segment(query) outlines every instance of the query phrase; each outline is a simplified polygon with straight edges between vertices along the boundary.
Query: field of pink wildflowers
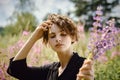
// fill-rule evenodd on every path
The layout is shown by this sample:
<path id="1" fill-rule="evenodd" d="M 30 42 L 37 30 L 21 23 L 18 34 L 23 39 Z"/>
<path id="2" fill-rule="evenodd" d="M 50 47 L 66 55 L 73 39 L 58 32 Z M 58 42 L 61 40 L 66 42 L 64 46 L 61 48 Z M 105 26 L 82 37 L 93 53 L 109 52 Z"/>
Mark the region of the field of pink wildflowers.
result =
<path id="1" fill-rule="evenodd" d="M 23 45 L 28 38 L 31 34 L 31 32 L 25 31 L 24 31 L 17 36 L 13 36 L 9 35 L 2 37 L 0 35 L 0 80 L 16 80 L 16 79 L 10 76 L 6 73 L 6 70 L 8 66 L 9 60 L 10 58 L 14 57 L 17 52 Z M 120 48 L 119 46 L 111 50 L 106 52 L 107 53 L 100 56 L 95 62 L 95 76 L 96 80 L 120 80 L 120 62 L 119 64 L 120 58 Z M 31 50 L 28 57 L 28 65 L 31 66 L 38 66 L 50 63 L 54 61 L 58 61 L 57 56 L 54 51 L 52 51 L 49 47 L 49 45 L 46 49 L 46 46 L 43 45 L 41 40 L 37 42 L 36 43 Z M 87 57 L 88 54 L 87 53 L 88 49 L 87 48 L 89 37 L 89 33 L 86 33 L 85 35 L 84 31 L 80 31 L 83 32 L 79 34 L 81 34 L 80 39 L 78 42 L 73 45 L 74 50 L 78 52 L 80 56 Z M 82 29 L 81 27 L 80 29 Z M 112 74 L 113 73 L 115 74 Z"/>

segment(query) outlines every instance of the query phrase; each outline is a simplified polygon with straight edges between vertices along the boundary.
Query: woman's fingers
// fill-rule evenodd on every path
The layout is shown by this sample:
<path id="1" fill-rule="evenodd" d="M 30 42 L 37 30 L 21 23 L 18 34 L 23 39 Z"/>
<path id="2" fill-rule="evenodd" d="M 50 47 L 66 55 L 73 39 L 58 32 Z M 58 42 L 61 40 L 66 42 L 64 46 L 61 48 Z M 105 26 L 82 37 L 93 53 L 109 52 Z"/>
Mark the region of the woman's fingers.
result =
<path id="1" fill-rule="evenodd" d="M 84 69 L 80 71 L 80 74 L 83 74 L 92 76 L 94 74 L 93 70 L 89 69 Z"/>
<path id="2" fill-rule="evenodd" d="M 47 29 L 50 28 L 52 24 L 53 23 L 49 20 L 44 22 L 37 28 L 39 28 L 43 29 L 43 31 L 49 30 Z"/>
<path id="3" fill-rule="evenodd" d="M 90 59 L 86 59 L 84 62 L 84 64 L 89 64 L 93 65 L 94 63 L 94 61 Z"/>
<path id="4" fill-rule="evenodd" d="M 80 71 L 85 70 L 89 69 L 87 70 L 89 70 L 93 68 L 93 61 L 91 60 L 85 60 L 83 64 L 82 68 L 80 68 Z"/>
<path id="5" fill-rule="evenodd" d="M 45 21 L 37 27 L 33 34 L 33 37 L 34 35 L 36 40 L 40 39 L 43 35 L 44 31 L 46 31 L 51 27 L 52 23 L 49 19 L 48 21 Z"/>
<path id="6" fill-rule="evenodd" d="M 85 64 L 81 67 L 83 68 L 80 68 L 80 71 L 87 70 L 92 70 L 93 66 L 89 64 Z"/>
<path id="7" fill-rule="evenodd" d="M 86 59 L 83 64 L 83 66 L 79 69 L 79 73 L 77 75 L 77 80 L 82 80 L 84 77 L 84 80 L 94 80 L 94 73 L 93 64 L 93 60 Z"/>
<path id="8" fill-rule="evenodd" d="M 48 26 L 49 28 L 49 25 L 52 25 L 52 22 L 50 21 L 46 21 L 42 23 L 42 25 L 43 27 Z"/>
<path id="9" fill-rule="evenodd" d="M 77 80 L 94 80 L 94 77 L 90 75 L 81 74 L 77 74 Z"/>

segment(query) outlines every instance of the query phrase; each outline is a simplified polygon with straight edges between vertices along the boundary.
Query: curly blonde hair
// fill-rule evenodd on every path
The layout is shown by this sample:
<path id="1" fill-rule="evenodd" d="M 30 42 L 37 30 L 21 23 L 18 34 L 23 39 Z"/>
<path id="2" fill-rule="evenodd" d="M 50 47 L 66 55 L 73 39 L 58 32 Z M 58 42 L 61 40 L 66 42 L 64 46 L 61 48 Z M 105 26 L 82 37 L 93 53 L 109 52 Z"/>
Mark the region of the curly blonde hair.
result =
<path id="1" fill-rule="evenodd" d="M 56 24 L 59 28 L 63 30 L 73 38 L 77 41 L 78 39 L 78 34 L 77 27 L 73 21 L 71 20 L 73 19 L 71 19 L 66 16 L 61 15 L 57 14 L 50 14 L 47 19 L 47 20 L 51 20 L 53 24 Z M 47 31 L 45 31 L 43 35 L 43 43 L 47 44 L 48 42 L 48 36 L 49 30 Z M 73 42 L 72 41 L 72 43 L 73 43 Z"/>

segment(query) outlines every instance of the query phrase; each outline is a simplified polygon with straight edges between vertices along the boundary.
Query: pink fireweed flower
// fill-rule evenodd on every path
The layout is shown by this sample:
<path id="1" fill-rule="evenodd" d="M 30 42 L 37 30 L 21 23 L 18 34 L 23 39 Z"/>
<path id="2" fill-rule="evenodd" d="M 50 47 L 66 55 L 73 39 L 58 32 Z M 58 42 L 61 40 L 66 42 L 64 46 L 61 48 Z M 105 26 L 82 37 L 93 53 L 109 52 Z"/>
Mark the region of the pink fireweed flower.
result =
<path id="1" fill-rule="evenodd" d="M 5 80 L 5 77 L 4 72 L 1 68 L 0 70 L 0 80 Z"/>
<path id="2" fill-rule="evenodd" d="M 108 58 L 103 54 L 102 53 L 101 58 L 100 56 L 97 60 L 101 63 L 104 63 L 108 61 Z"/>
<path id="3" fill-rule="evenodd" d="M 19 48 L 17 49 L 21 48 L 24 44 L 24 41 L 20 40 L 14 45 L 17 47 Z"/>
<path id="4" fill-rule="evenodd" d="M 118 56 L 120 56 L 120 52 L 114 51 L 116 52 L 112 52 L 111 57 L 111 59 L 113 59 Z"/>
<path id="5" fill-rule="evenodd" d="M 29 35 L 29 32 L 25 30 L 24 30 L 22 34 L 25 36 Z"/>

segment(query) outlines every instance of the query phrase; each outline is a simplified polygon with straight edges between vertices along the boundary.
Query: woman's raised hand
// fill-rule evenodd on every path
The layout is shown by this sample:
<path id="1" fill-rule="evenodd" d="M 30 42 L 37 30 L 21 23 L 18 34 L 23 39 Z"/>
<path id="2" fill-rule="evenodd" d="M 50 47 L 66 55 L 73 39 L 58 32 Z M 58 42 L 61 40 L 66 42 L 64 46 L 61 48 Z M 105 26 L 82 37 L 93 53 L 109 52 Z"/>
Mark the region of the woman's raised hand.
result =
<path id="1" fill-rule="evenodd" d="M 46 20 L 48 21 L 45 21 L 37 27 L 33 34 L 35 40 L 37 40 L 41 38 L 42 37 L 43 37 L 44 30 L 45 31 L 49 30 L 47 29 L 51 27 L 52 23 L 50 20 Z"/>
<path id="2" fill-rule="evenodd" d="M 75 80 L 94 80 L 94 73 L 93 64 L 93 60 L 87 59 L 86 59 L 83 64 L 81 68 L 79 69 L 79 73 L 77 75 L 77 79 Z"/>
<path id="3" fill-rule="evenodd" d="M 36 41 L 42 37 L 44 32 L 44 31 L 48 30 L 48 28 L 52 25 L 51 21 L 46 21 L 44 22 L 40 25 L 38 26 L 30 37 L 23 46 L 18 52 L 14 59 L 13 60 L 13 61 L 18 60 L 25 59 L 27 56 L 30 50 Z"/>

